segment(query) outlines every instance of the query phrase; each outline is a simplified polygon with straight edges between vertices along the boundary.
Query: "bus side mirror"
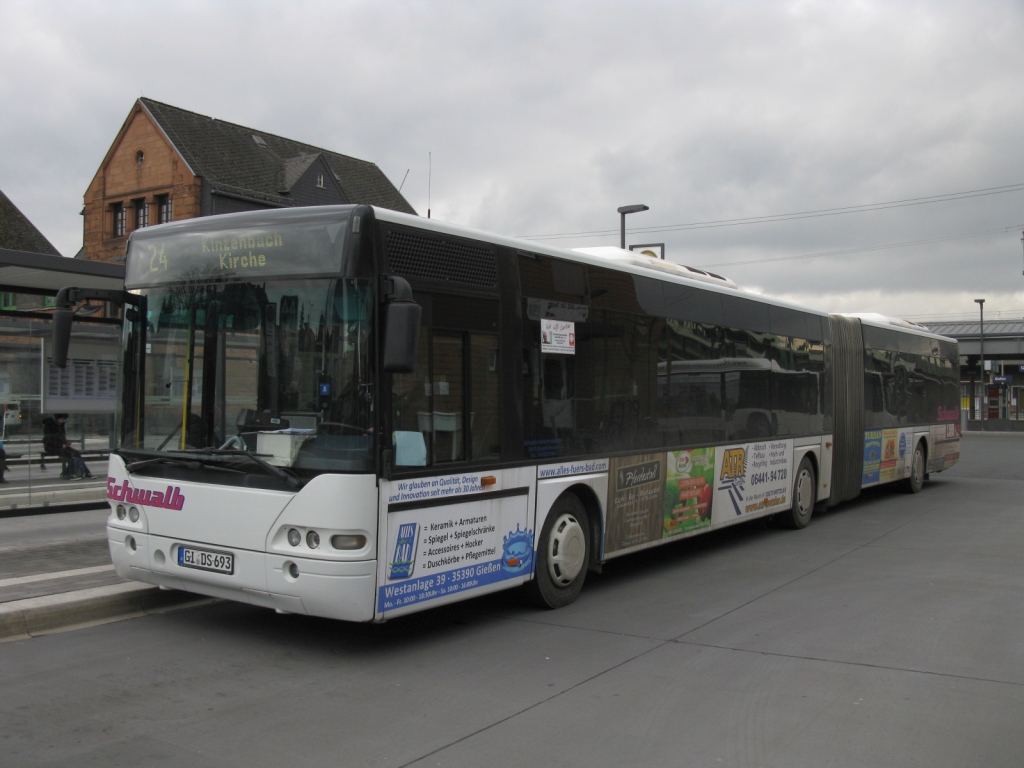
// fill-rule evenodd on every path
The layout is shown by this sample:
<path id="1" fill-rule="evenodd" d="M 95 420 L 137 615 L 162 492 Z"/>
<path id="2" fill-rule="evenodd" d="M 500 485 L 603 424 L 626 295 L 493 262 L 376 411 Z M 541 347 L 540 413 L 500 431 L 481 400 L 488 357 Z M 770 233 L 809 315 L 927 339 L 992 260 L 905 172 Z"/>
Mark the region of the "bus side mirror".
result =
<path id="1" fill-rule="evenodd" d="M 70 308 L 57 307 L 52 314 L 53 334 L 52 362 L 55 366 L 62 369 L 66 367 L 74 310 Z"/>
<path id="2" fill-rule="evenodd" d="M 137 304 L 139 300 L 122 291 L 106 289 L 82 289 L 74 287 L 64 287 L 59 290 L 55 298 L 55 308 L 52 315 L 53 335 L 52 361 L 55 366 L 64 369 L 66 365 L 75 305 L 77 302 L 93 299 L 116 302 L 120 304 L 130 303 Z"/>
<path id="3" fill-rule="evenodd" d="M 383 352 L 383 370 L 390 373 L 407 373 L 414 371 L 422 313 L 422 308 L 412 300 L 412 291 L 407 281 L 399 277 L 389 277 L 385 282 L 391 288 L 386 294 L 387 303 Z"/>

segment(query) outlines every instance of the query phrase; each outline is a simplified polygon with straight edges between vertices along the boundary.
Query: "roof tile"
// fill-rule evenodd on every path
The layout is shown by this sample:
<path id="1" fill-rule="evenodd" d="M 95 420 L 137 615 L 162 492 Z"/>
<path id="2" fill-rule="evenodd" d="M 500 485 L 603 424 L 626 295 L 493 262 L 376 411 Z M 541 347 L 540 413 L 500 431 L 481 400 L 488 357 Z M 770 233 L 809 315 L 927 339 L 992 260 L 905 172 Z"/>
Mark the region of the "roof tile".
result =
<path id="1" fill-rule="evenodd" d="M 368 204 L 412 214 L 417 213 L 375 164 L 275 135 L 191 112 L 143 97 L 140 101 L 174 144 L 193 172 L 210 182 L 213 188 L 277 204 L 293 205 L 292 201 L 281 192 L 288 190 L 316 158 L 321 154 L 333 171 L 347 199 L 353 202 Z"/>
<path id="2" fill-rule="evenodd" d="M 4 193 L 0 190 L 0 248 L 18 251 L 56 255 L 61 255 L 52 244 L 10 200 Z"/>

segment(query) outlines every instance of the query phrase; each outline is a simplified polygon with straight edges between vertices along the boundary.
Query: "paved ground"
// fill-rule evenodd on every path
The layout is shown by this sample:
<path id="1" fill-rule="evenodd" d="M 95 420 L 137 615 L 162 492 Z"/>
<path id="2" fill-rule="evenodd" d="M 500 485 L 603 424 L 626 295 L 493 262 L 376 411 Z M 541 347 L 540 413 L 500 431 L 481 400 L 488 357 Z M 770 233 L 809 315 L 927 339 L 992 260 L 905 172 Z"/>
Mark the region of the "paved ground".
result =
<path id="1" fill-rule="evenodd" d="M 587 585 L 576 604 L 556 612 L 538 612 L 506 593 L 376 626 L 359 626 L 293 616 L 224 603 L 0 645 L 0 765 L 363 766 L 930 766 L 1024 766 L 1024 529 L 1024 438 L 972 434 L 963 441 L 964 461 L 912 496 L 881 489 L 821 516 L 802 532 L 783 531 L 755 523 L 613 562 Z M 65 540 L 64 557 L 91 564 L 89 528 L 102 520 L 80 524 L 54 518 L 49 532 L 0 523 L 0 567 L 33 570 L 33 545 Z"/>
<path id="2" fill-rule="evenodd" d="M 106 509 L 7 518 L 0 519 L 0 605 L 17 600 L 61 593 L 122 582 L 113 571 L 105 534 Z"/>

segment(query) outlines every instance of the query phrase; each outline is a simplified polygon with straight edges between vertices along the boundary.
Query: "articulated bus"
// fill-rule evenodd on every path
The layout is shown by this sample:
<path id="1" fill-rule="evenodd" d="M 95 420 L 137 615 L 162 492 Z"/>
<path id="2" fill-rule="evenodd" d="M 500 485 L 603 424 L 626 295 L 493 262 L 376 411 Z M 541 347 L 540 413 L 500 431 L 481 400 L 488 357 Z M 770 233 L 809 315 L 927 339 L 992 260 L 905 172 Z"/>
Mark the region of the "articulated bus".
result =
<path id="1" fill-rule="evenodd" d="M 64 365 L 73 306 L 92 297 L 124 302 L 118 443 L 108 469 L 108 540 L 113 561 L 121 577 L 299 614 L 378 622 L 433 606 L 522 585 L 542 607 L 561 607 L 575 600 L 587 574 L 610 559 L 767 515 L 797 530 L 807 525 L 814 510 L 856 497 L 864 487 L 899 481 L 916 493 L 931 473 L 949 468 L 960 456 L 957 343 L 909 323 L 878 316 L 829 315 L 741 291 L 727 278 L 612 248 L 561 250 L 359 205 L 247 212 L 172 223 L 134 231 L 127 250 L 125 291 L 114 296 L 72 287 L 60 292 L 54 319 L 54 365 Z"/>

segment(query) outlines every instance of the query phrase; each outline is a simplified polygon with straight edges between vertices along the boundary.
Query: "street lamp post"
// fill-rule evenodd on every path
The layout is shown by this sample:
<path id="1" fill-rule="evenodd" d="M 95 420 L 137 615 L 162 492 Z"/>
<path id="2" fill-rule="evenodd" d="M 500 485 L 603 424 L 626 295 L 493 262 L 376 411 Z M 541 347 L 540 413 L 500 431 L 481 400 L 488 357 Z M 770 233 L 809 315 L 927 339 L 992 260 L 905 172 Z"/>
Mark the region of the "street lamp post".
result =
<path id="1" fill-rule="evenodd" d="M 984 315 L 983 311 L 985 299 L 975 299 L 974 301 L 979 304 L 980 316 L 980 364 L 981 374 L 982 396 L 981 420 L 985 420 L 988 408 L 988 395 L 986 381 L 984 359 Z"/>
<path id="2" fill-rule="evenodd" d="M 619 207 L 617 210 L 620 215 L 620 248 L 625 250 L 625 215 L 649 210 L 649 206 L 642 204 L 635 204 Z"/>

